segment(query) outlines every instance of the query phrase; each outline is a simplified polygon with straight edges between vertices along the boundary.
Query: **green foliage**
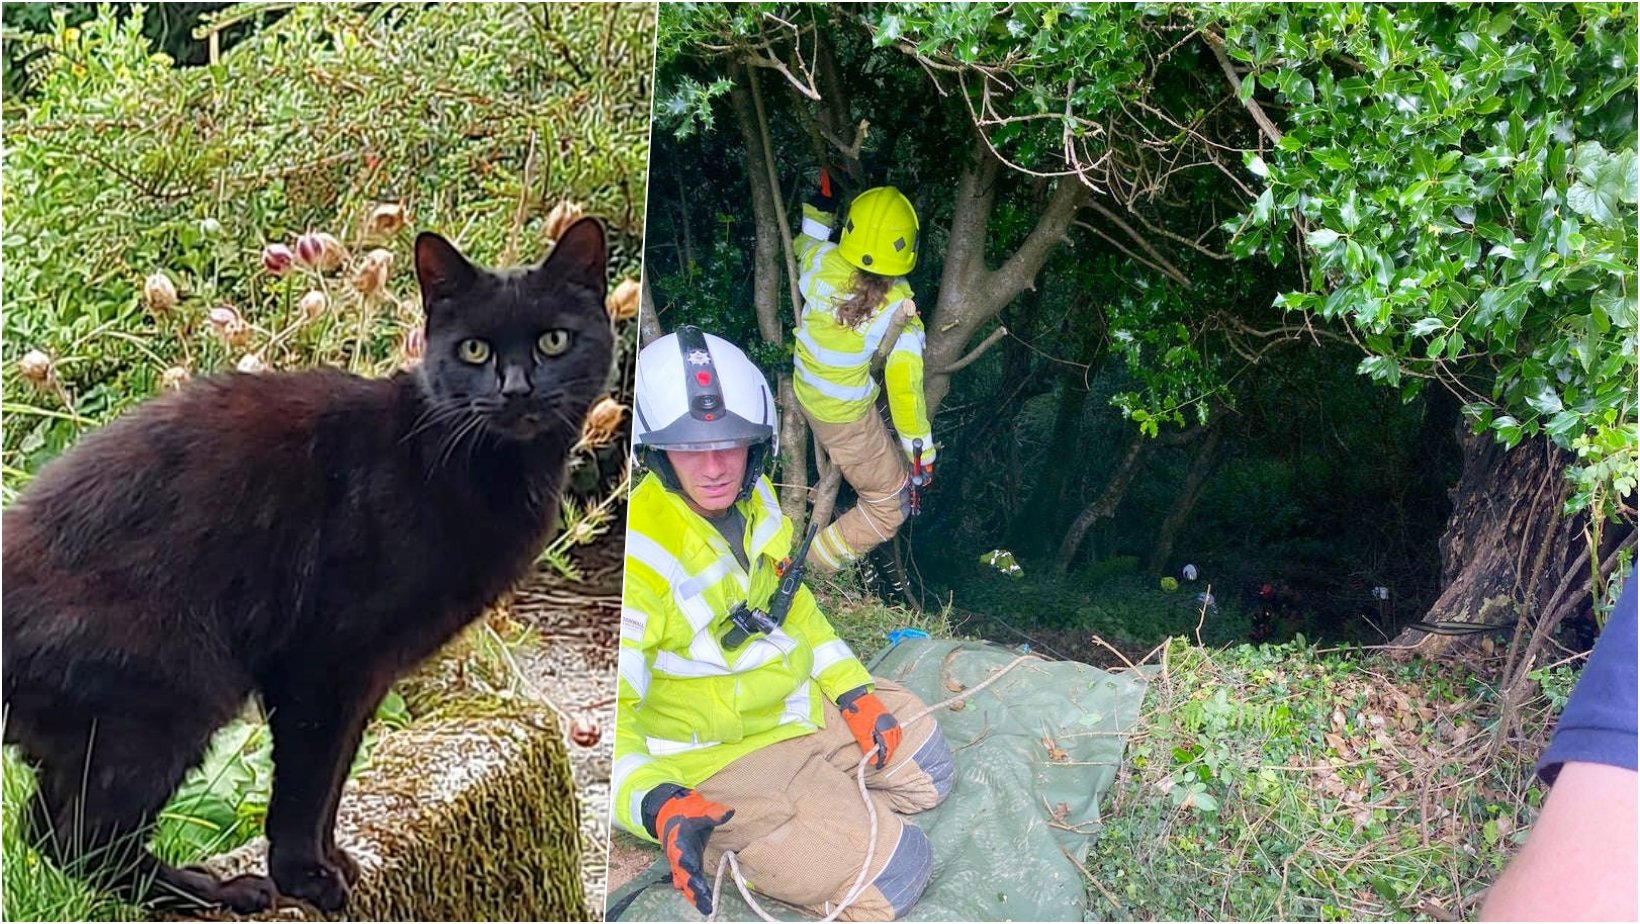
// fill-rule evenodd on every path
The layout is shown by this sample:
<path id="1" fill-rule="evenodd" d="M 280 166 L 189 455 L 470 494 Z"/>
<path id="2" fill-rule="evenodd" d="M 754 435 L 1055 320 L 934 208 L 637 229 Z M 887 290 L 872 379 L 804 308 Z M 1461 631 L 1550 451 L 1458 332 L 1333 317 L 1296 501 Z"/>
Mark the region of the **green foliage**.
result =
<path id="1" fill-rule="evenodd" d="M 249 357 L 271 369 L 329 364 L 381 375 L 415 358 L 410 332 L 421 325 L 410 248 L 416 228 L 440 229 L 481 262 L 537 261 L 547 248 L 548 213 L 570 199 L 611 223 L 617 277 L 637 275 L 646 172 L 652 9 L 641 5 L 537 7 L 490 5 L 469 8 L 387 4 L 368 7 L 299 5 L 204 67 L 178 69 L 145 38 L 141 14 L 120 18 L 107 10 L 75 29 L 58 20 L 34 66 L 36 93 L 6 110 L 4 179 L 8 190 L 4 330 L 4 485 L 8 496 L 81 434 L 157 391 L 168 369 L 177 377 L 234 369 Z M 261 270 L 259 252 L 309 229 L 333 232 L 353 256 L 337 275 L 299 269 L 279 278 Z M 603 497 L 620 482 L 625 453 L 613 444 L 576 454 L 570 491 Z M 394 255 L 385 286 L 368 295 L 350 282 L 365 253 L 375 247 Z M 152 311 L 143 299 L 144 279 L 160 270 L 182 295 L 174 309 Z M 369 229 L 371 211 L 382 202 L 403 204 L 411 223 L 386 235 Z M 230 305 L 249 329 L 232 342 L 206 320 L 208 310 Z M 42 382 L 21 375 L 17 361 L 34 349 L 50 358 L 50 377 Z M 635 334 L 626 326 L 612 388 L 625 388 Z M 314 319 L 295 308 L 309 289 L 326 293 L 329 305 Z M 259 15 L 255 5 L 225 11 L 213 28 Z"/>
<path id="2" fill-rule="evenodd" d="M 1506 746 L 1501 760 L 1488 753 L 1489 736 L 1479 728 L 1491 710 L 1489 689 L 1463 672 L 1425 663 L 1402 664 L 1363 653 L 1323 653 L 1302 644 L 1205 650 L 1175 640 L 1170 647 L 1166 672 L 1155 675 L 1141 722 L 1147 731 L 1129 744 L 1128 772 L 1117 779 L 1101 836 L 1088 855 L 1095 913 L 1106 920 L 1380 920 L 1429 915 L 1431 906 L 1456 910 L 1463 897 L 1490 883 L 1522 838 L 1534 814 L 1533 757 L 1548 729 L 1544 710 L 1532 708 L 1525 746 Z"/>
<path id="3" fill-rule="evenodd" d="M 923 630 L 934 638 L 950 638 L 956 636 L 949 608 L 916 611 L 899 605 L 886 605 L 882 601 L 862 594 L 853 569 L 809 583 L 814 587 L 818 604 L 840 638 L 845 641 L 861 660 L 867 662 L 887 646 L 889 633 L 904 628 Z"/>
<path id="4" fill-rule="evenodd" d="M 8 747 L 0 757 L 0 861 L 5 871 L 5 887 L 0 890 L 0 913 L 7 921 L 138 921 L 146 919 L 139 909 L 115 900 L 67 874 L 43 857 L 25 841 L 23 815 L 34 786 L 33 774 Z"/>
<path id="5" fill-rule="evenodd" d="M 980 563 L 996 570 L 1009 578 L 1018 579 L 1023 577 L 1023 571 L 1016 561 L 1012 553 L 1003 549 L 997 549 L 981 554 L 978 559 Z"/>
<path id="6" fill-rule="evenodd" d="M 1247 637 L 1251 615 L 1244 612 L 1241 601 L 1222 590 L 1214 590 L 1219 603 L 1204 615 L 1196 597 L 1201 585 L 1193 585 L 1188 596 L 1166 590 L 1154 580 L 1119 564 L 1102 574 L 1098 565 L 1060 577 L 1048 569 L 1037 569 L 1018 581 L 982 571 L 956 584 L 955 597 L 963 611 L 981 620 L 994 615 L 1030 633 L 1038 634 L 1063 656 L 1102 660 L 1106 655 L 1088 645 L 1094 635 L 1137 657 L 1170 636 L 1193 636 L 1200 621 L 1202 640 L 1208 644 L 1233 644 Z M 994 637 L 1009 638 L 1005 631 L 997 631 Z"/>
<path id="7" fill-rule="evenodd" d="M 1508 446 L 1540 433 L 1579 456 L 1571 511 L 1596 502 L 1607 516 L 1635 488 L 1636 268 L 1636 19 L 1632 5 L 1587 4 L 1521 8 L 1315 5 L 1252 5 L 1221 9 L 1207 19 L 1211 28 L 1223 28 L 1230 55 L 1252 69 L 1242 88 L 1255 98 L 1265 91 L 1286 111 L 1280 143 L 1247 158 L 1247 170 L 1267 183 L 1249 212 L 1230 223 L 1239 254 L 1265 253 L 1278 262 L 1298 235 L 1312 254 L 1301 290 L 1282 293 L 1278 306 L 1348 323 L 1367 352 L 1359 371 L 1410 396 L 1433 380 L 1459 394 L 1476 433 L 1490 430 Z"/>

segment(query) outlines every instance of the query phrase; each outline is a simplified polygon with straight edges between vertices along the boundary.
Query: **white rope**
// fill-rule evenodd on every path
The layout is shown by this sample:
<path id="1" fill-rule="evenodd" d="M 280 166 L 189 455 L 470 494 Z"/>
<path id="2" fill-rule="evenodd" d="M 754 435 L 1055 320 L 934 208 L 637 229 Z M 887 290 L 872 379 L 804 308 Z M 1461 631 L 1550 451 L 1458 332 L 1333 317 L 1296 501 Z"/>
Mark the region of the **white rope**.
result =
<path id="1" fill-rule="evenodd" d="M 817 924 L 831 924 L 853 903 L 866 888 L 866 878 L 874 860 L 878 829 L 877 810 L 866 785 L 866 768 L 881 746 L 876 745 L 864 754 L 856 769 L 857 786 L 869 818 L 869 837 L 864 860 L 852 886 L 841 902 L 824 917 Z M 752 911 L 764 922 L 780 921 L 767 913 L 753 897 L 740 870 L 735 851 L 725 851 L 720 858 L 713 884 L 712 911 L 707 920 L 716 922 L 721 903 L 723 874 L 728 870 L 740 894 Z M 989 678 L 940 702 L 927 706 L 910 717 L 902 726 L 907 729 L 923 718 L 966 699 L 984 689 L 1027 660 L 1040 660 L 1040 655 L 1026 654 L 1017 657 Z"/>

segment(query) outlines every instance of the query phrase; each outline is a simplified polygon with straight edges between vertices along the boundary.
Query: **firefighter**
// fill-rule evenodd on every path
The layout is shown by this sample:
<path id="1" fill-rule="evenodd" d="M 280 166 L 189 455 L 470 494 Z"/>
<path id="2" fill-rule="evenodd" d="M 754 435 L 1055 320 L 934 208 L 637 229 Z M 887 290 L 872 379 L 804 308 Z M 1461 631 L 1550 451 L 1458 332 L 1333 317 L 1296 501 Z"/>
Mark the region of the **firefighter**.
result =
<path id="1" fill-rule="evenodd" d="M 826 620 L 808 589 L 793 581 L 781 592 L 782 561 L 792 553 L 793 523 L 782 514 L 763 468 L 776 452 L 778 425 L 773 398 L 764 376 L 737 346 L 687 326 L 648 345 L 638 357 L 633 449 L 648 470 L 630 496 L 619 660 L 618 719 L 612 783 L 616 821 L 629 831 L 663 846 L 677 888 L 703 914 L 711 912 L 711 884 L 723 852 L 734 850 L 746 880 L 762 893 L 823 916 L 848 896 L 865 861 L 870 823 L 855 778 L 861 760 L 872 754 L 865 779 L 878 816 L 876 847 L 864 888 L 843 915 L 849 920 L 898 918 L 919 898 L 933 867 L 927 835 L 900 817 L 936 806 L 953 786 L 954 758 L 931 716 L 902 727 L 896 717 L 922 711 L 919 699 L 891 682 L 875 680 Z"/>
<path id="2" fill-rule="evenodd" d="M 908 512 L 909 487 L 908 462 L 920 457 L 923 485 L 930 483 L 936 457 L 923 389 L 924 330 L 905 277 L 916 263 L 919 226 L 914 207 L 897 188 L 885 186 L 866 190 L 854 198 L 836 244 L 829 242 L 838 205 L 823 170 L 820 190 L 805 204 L 800 235 L 796 238 L 803 308 L 796 334 L 794 386 L 797 401 L 816 438 L 857 494 L 858 504 L 819 533 L 808 554 L 809 562 L 824 571 L 837 570 L 893 536 Z M 872 374 L 873 357 L 900 315 L 906 322 L 888 352 L 883 377 L 897 441 L 891 437 L 875 405 L 880 389 Z"/>

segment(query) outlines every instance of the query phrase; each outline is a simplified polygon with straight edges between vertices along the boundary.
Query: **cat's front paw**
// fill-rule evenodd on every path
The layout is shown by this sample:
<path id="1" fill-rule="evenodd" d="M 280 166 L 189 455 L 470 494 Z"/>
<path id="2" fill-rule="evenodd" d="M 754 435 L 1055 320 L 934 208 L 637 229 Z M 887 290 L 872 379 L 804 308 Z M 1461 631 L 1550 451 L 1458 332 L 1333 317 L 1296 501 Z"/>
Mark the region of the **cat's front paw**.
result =
<path id="1" fill-rule="evenodd" d="M 220 882 L 211 897 L 219 904 L 241 915 L 258 913 L 272 907 L 277 897 L 276 884 L 267 877 L 252 875 L 242 875 Z"/>
<path id="2" fill-rule="evenodd" d="M 360 874 L 360 869 L 357 863 L 348 852 L 338 846 L 332 845 L 327 854 L 327 860 L 341 871 L 345 881 L 350 888 L 357 884 Z"/>
<path id="3" fill-rule="evenodd" d="M 327 914 L 338 911 L 346 904 L 350 888 L 347 869 L 328 860 L 310 859 L 279 860 L 270 858 L 270 873 L 281 895 L 307 902 Z M 348 858 L 347 862 L 356 874 L 357 866 Z"/>

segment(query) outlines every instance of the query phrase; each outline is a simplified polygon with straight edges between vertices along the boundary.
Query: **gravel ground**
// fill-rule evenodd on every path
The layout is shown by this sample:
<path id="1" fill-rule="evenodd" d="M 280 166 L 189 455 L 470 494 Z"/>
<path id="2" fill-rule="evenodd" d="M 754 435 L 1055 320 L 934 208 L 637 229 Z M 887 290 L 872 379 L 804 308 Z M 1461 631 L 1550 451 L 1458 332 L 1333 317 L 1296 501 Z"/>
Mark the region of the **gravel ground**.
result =
<path id="1" fill-rule="evenodd" d="M 516 653 L 519 667 L 533 693 L 546 700 L 565 717 L 568 750 L 581 802 L 582 872 L 588 903 L 596 919 L 602 919 L 609 854 L 609 790 L 614 732 L 623 531 L 617 532 L 574 556 L 584 580 L 573 583 L 547 568 L 537 572 L 511 599 L 512 615 L 534 627 L 542 644 Z M 596 730 L 596 741 L 590 741 L 589 730 Z M 576 727 L 584 734 L 577 742 Z"/>

